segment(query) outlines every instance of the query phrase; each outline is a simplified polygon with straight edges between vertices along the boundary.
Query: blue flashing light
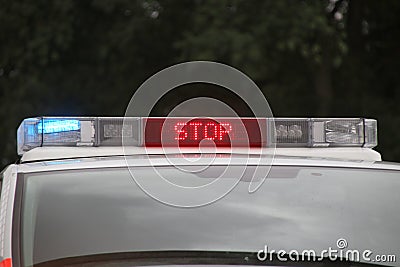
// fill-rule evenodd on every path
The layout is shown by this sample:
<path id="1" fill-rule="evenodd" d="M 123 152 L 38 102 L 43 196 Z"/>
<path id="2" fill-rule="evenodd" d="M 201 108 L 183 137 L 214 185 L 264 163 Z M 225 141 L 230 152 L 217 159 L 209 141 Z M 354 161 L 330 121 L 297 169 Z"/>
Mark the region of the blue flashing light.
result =
<path id="1" fill-rule="evenodd" d="M 74 131 L 80 130 L 80 122 L 79 120 L 63 119 L 43 119 L 42 121 L 37 124 L 37 127 L 38 133 L 42 134 L 47 134 L 63 132 Z"/>

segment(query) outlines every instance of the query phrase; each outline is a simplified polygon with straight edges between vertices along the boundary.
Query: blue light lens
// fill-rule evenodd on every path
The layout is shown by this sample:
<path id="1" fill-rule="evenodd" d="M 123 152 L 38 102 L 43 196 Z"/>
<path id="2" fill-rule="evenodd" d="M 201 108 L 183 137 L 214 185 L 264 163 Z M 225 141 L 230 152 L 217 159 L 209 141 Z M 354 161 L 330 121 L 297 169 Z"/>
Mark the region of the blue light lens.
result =
<path id="1" fill-rule="evenodd" d="M 54 119 L 44 119 L 44 120 L 38 123 L 37 126 L 38 133 L 43 134 L 59 133 L 60 132 L 75 131 L 80 130 L 80 121 L 78 120 L 55 119 Z"/>

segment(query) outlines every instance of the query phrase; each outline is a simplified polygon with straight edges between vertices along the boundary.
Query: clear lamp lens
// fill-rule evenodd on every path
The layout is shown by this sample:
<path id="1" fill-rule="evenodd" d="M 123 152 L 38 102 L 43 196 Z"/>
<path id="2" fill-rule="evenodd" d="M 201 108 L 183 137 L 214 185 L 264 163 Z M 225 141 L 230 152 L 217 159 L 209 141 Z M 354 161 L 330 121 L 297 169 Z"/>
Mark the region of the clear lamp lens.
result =
<path id="1" fill-rule="evenodd" d="M 361 119 L 359 120 L 338 120 L 326 121 L 325 126 L 326 142 L 332 144 L 358 144 L 362 145 L 364 142 L 364 127 L 363 120 Z"/>
<path id="2" fill-rule="evenodd" d="M 373 119 L 364 119 L 364 124 L 365 140 L 364 147 L 373 147 L 377 146 L 377 121 Z"/>

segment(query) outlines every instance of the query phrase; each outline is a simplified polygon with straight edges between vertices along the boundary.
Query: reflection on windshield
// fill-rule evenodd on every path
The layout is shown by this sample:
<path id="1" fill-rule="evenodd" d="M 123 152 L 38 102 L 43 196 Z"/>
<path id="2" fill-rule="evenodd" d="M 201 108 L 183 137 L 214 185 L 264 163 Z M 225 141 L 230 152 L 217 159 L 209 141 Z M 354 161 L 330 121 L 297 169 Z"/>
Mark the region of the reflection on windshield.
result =
<path id="1" fill-rule="evenodd" d="M 365 264 L 357 262 L 341 260 L 334 261 L 326 257 L 316 261 L 303 260 L 279 261 L 279 257 L 275 254 L 271 255 L 273 259 L 266 262 L 260 261 L 256 254 L 258 253 L 203 251 L 149 251 L 147 252 L 134 252 L 112 253 L 100 254 L 84 256 L 65 258 L 44 262 L 34 265 L 36 267 L 51 267 L 66 266 L 73 267 L 90 266 L 103 267 L 116 266 L 120 267 L 143 266 L 230 266 L 312 266 L 314 267 L 342 265 L 359 266 L 380 266 L 373 264 Z"/>
<path id="2" fill-rule="evenodd" d="M 266 245 L 272 249 L 296 250 L 312 249 L 319 250 L 335 246 L 337 238 L 346 238 L 352 248 L 363 250 L 368 249 L 381 254 L 398 254 L 400 226 L 400 193 L 400 177 L 398 172 L 388 171 L 336 168 L 301 167 L 285 167 L 273 166 L 271 176 L 255 194 L 248 194 L 248 182 L 244 178 L 233 191 L 216 203 L 200 208 L 184 209 L 167 206 L 149 197 L 134 183 L 126 169 L 111 169 L 50 172 L 26 175 L 24 188 L 22 233 L 23 257 L 25 265 L 68 257 L 106 253 L 133 251 L 181 250 L 231 251 L 258 251 Z M 183 173 L 173 167 L 158 167 L 158 171 L 177 181 L 191 185 L 210 182 L 213 178 L 208 175 Z M 136 171 L 157 186 L 159 178 L 151 176 L 145 166 Z M 210 167 L 209 173 L 219 173 L 218 167 Z M 253 167 L 247 167 L 250 174 Z"/>

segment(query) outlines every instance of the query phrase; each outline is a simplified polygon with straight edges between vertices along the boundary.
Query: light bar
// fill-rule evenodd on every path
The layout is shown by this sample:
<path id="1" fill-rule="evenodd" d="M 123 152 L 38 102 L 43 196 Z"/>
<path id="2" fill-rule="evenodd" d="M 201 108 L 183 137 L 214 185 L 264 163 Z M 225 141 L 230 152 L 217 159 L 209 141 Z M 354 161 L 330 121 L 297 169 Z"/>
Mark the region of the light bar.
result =
<path id="1" fill-rule="evenodd" d="M 354 118 L 347 119 L 337 118 L 203 118 L 170 118 L 154 118 L 134 117 L 130 118 L 116 117 L 40 117 L 25 119 L 18 128 L 17 135 L 18 150 L 19 155 L 36 147 L 55 146 L 67 146 L 71 147 L 90 146 L 122 146 L 122 136 L 124 136 L 124 144 L 132 146 L 161 147 L 197 147 L 205 145 L 220 147 L 325 147 L 375 147 L 377 143 L 377 121 L 372 119 Z"/>

